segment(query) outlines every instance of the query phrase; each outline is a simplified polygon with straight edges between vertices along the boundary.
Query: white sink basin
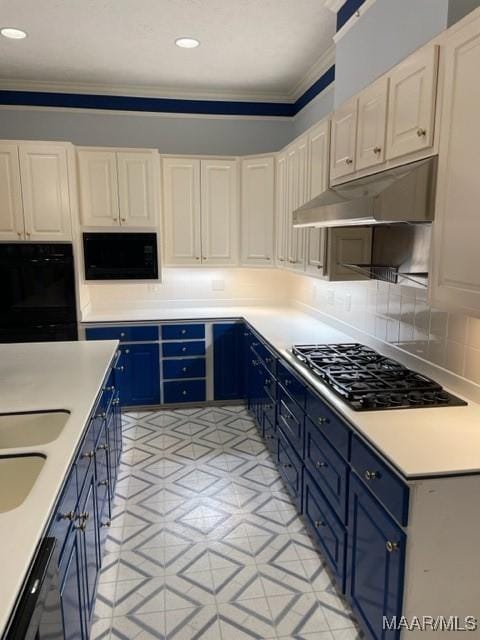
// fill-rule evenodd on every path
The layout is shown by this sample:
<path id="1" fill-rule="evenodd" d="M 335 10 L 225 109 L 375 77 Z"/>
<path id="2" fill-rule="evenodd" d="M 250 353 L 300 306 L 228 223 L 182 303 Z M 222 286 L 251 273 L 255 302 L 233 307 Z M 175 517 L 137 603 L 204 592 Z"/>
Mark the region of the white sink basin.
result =
<path id="1" fill-rule="evenodd" d="M 36 454 L 22 456 L 0 457 L 0 513 L 7 512 L 19 506 L 25 501 L 34 485 L 46 461 L 46 457 Z M 11 535 L 15 535 L 13 531 Z"/>
<path id="2" fill-rule="evenodd" d="M 64 410 L 46 412 L 0 414 L 0 450 L 5 449 L 40 446 L 51 442 L 58 438 L 64 427 L 69 417 L 69 412 Z"/>

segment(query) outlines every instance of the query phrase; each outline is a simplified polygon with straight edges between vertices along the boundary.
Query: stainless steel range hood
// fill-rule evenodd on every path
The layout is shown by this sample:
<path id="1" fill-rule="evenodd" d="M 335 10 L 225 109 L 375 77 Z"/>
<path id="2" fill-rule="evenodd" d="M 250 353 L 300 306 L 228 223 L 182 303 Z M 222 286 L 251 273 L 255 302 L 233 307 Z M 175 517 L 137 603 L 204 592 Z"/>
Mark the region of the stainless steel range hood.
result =
<path id="1" fill-rule="evenodd" d="M 433 221 L 437 168 L 437 157 L 426 159 L 384 171 L 330 188 L 293 212 L 293 227 L 343 227 L 357 225 L 371 225 L 400 222 L 424 223 Z"/>

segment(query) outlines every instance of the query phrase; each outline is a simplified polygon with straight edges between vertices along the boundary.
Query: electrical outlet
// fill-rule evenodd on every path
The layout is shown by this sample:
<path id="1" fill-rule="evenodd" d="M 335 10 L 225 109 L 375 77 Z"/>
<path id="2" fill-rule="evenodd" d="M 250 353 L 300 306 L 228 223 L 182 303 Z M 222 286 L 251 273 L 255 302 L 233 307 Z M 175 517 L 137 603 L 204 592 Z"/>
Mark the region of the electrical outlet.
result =
<path id="1" fill-rule="evenodd" d="M 212 290 L 215 291 L 223 291 L 225 288 L 225 281 L 220 279 L 216 279 L 212 280 Z"/>
<path id="2" fill-rule="evenodd" d="M 352 297 L 350 293 L 347 293 L 345 297 L 345 311 L 350 312 L 351 310 L 351 297 Z"/>
<path id="3" fill-rule="evenodd" d="M 334 290 L 328 290 L 327 295 L 327 300 L 328 304 L 333 306 L 335 303 L 335 294 Z"/>

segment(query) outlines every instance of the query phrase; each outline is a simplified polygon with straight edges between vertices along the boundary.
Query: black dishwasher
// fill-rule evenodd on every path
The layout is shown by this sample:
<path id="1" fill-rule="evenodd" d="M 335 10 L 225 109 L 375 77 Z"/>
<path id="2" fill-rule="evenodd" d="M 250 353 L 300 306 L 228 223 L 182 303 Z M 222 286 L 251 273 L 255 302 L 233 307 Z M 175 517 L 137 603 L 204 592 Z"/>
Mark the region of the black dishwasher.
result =
<path id="1" fill-rule="evenodd" d="M 58 571 L 56 545 L 56 538 L 48 537 L 43 539 L 36 558 L 27 580 L 12 622 L 7 632 L 5 640 L 63 640 L 64 636 L 58 579 Z"/>

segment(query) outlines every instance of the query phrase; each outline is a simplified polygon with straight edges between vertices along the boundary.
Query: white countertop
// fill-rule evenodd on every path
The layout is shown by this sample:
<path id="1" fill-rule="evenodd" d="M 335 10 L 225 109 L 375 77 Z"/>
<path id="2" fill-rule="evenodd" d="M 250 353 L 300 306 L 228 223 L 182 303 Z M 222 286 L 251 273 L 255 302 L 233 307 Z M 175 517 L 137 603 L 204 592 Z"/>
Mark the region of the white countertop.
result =
<path id="1" fill-rule="evenodd" d="M 469 406 L 361 412 L 351 410 L 331 391 L 311 374 L 287 351 L 295 344 L 335 343 L 358 341 L 358 338 L 341 331 L 309 314 L 300 311 L 292 307 L 233 307 L 214 307 L 122 310 L 91 313 L 84 317 L 84 322 L 159 321 L 176 319 L 183 320 L 190 319 L 243 318 L 296 368 L 311 385 L 315 388 L 349 421 L 356 431 L 367 440 L 407 479 L 470 473 L 480 473 L 480 405 L 463 394 Z M 459 396 L 458 389 L 450 389 L 445 387 Z M 434 372 L 422 370 L 435 378 Z"/>
<path id="2" fill-rule="evenodd" d="M 91 411 L 117 347 L 117 341 L 97 341 L 93 342 L 67 342 L 0 345 L 0 413 L 63 409 L 71 412 L 60 436 L 52 442 L 41 446 L 0 450 L 0 454 L 29 453 L 38 453 L 46 456 L 46 461 L 32 490 L 23 504 L 11 511 L 0 513 L 0 637 L 5 629 L 46 526 L 49 520 L 74 455 L 82 437 Z M 8 487 L 1 487 L 0 491 L 8 491 Z"/>

